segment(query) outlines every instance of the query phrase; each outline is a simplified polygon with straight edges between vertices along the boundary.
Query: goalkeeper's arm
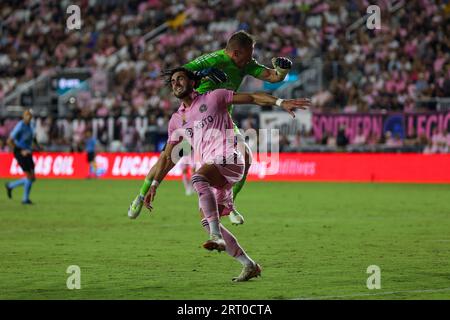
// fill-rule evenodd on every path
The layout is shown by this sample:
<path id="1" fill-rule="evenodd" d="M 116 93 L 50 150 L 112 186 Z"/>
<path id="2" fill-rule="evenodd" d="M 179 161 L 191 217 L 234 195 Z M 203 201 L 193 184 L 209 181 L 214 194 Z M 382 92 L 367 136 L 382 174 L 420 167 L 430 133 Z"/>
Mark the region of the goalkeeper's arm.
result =
<path id="1" fill-rule="evenodd" d="M 266 69 L 257 77 L 261 80 L 270 82 L 274 83 L 279 82 L 284 80 L 286 76 L 289 72 L 292 67 L 292 62 L 287 58 L 282 57 L 272 58 L 272 62 L 274 69 Z"/>

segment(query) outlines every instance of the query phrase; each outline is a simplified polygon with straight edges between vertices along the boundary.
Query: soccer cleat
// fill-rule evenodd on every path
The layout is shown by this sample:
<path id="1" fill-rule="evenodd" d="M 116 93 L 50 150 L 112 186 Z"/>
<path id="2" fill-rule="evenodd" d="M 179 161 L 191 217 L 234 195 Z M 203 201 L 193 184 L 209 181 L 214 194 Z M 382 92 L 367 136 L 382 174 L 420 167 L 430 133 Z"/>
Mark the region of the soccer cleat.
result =
<path id="1" fill-rule="evenodd" d="M 239 276 L 232 279 L 233 282 L 242 282 L 250 280 L 252 278 L 256 277 L 261 276 L 261 272 L 262 270 L 259 264 L 255 263 L 253 265 L 249 266 L 244 266 L 242 271 L 240 275 Z"/>
<path id="2" fill-rule="evenodd" d="M 27 205 L 33 205 L 34 204 L 31 200 L 27 199 L 29 200 L 24 200 L 23 199 L 22 204 Z"/>
<path id="3" fill-rule="evenodd" d="M 233 225 L 239 225 L 244 223 L 244 218 L 235 208 L 234 210 L 230 212 L 229 217 L 230 220 Z"/>
<path id="4" fill-rule="evenodd" d="M 133 201 L 130 205 L 129 209 L 128 210 L 128 217 L 131 219 L 136 219 L 139 215 L 141 211 L 143 205 L 144 197 L 140 195 L 138 195 Z"/>
<path id="5" fill-rule="evenodd" d="M 8 185 L 8 183 L 5 183 L 6 193 L 7 191 L 7 197 L 10 199 L 12 199 L 12 187 L 11 189 Z"/>
<path id="6" fill-rule="evenodd" d="M 220 252 L 225 250 L 226 248 L 226 244 L 222 237 L 217 235 L 211 235 L 209 240 L 204 243 L 203 246 L 206 249 L 210 251 L 215 250 L 219 251 Z"/>

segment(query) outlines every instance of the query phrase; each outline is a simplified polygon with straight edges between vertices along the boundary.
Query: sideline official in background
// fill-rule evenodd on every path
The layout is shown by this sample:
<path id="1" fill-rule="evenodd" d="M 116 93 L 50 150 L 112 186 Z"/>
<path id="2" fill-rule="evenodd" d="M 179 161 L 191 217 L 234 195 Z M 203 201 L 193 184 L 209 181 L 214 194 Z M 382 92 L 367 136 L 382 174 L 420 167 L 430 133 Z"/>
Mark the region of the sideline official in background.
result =
<path id="1" fill-rule="evenodd" d="M 5 184 L 8 198 L 12 199 L 12 190 L 19 186 L 24 185 L 24 192 L 22 200 L 22 204 L 26 204 L 28 205 L 33 204 L 29 197 L 30 195 L 32 184 L 36 180 L 34 170 L 35 167 L 32 156 L 32 148 L 33 142 L 38 146 L 35 136 L 35 132 L 34 125 L 31 120 L 33 116 L 31 109 L 26 109 L 23 114 L 22 120 L 18 122 L 12 131 L 7 141 L 7 142 L 14 154 L 14 156 L 23 171 L 27 177 L 14 181 Z"/>

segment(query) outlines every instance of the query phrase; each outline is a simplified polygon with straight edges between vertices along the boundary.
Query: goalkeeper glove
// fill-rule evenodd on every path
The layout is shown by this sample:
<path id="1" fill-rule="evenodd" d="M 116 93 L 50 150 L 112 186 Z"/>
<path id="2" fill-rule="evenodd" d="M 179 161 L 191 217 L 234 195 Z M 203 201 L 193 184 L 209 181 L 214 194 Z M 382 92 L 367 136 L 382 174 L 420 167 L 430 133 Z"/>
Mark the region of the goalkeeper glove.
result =
<path id="1" fill-rule="evenodd" d="M 277 74 L 278 75 L 282 76 L 283 78 L 284 79 L 287 74 L 292 67 L 292 61 L 287 58 L 283 57 L 279 57 L 275 58 L 276 57 L 272 58 L 272 63 Z"/>
<path id="2" fill-rule="evenodd" d="M 196 71 L 195 74 L 197 77 L 201 79 L 201 78 L 208 77 L 214 84 L 218 84 L 226 82 L 228 79 L 227 75 L 221 70 L 214 68 L 210 67 L 199 71 Z"/>
<path id="3" fill-rule="evenodd" d="M 197 77 L 197 78 L 201 79 L 207 77 L 215 84 L 223 83 L 228 81 L 228 77 L 226 73 L 221 70 L 214 68 L 207 68 L 202 70 L 194 72 Z"/>

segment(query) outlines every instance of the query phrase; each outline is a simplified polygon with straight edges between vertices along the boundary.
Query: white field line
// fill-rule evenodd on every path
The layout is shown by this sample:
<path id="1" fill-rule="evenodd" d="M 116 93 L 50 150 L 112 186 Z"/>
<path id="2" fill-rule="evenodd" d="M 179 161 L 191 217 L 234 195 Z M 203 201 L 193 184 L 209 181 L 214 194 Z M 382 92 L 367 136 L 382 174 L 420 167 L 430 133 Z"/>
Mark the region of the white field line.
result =
<path id="1" fill-rule="evenodd" d="M 408 293 L 430 293 L 450 291 L 450 288 L 442 288 L 440 289 L 417 290 L 392 291 L 388 292 L 379 292 L 375 293 L 359 294 L 337 295 L 324 296 L 308 297 L 300 297 L 292 299 L 293 300 L 316 300 L 325 299 L 342 298 L 361 297 L 380 296 L 397 294 Z M 449 295 L 449 300 L 450 298 L 450 293 Z"/>

